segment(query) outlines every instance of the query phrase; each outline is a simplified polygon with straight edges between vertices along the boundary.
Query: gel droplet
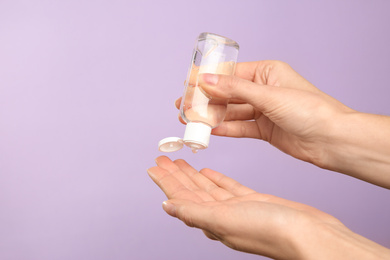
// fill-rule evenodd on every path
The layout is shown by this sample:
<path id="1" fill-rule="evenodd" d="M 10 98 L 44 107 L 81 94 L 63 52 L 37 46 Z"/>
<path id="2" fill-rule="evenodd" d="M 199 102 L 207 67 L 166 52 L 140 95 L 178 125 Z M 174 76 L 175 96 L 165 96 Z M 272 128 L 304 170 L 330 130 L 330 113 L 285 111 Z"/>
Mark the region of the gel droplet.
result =
<path id="1" fill-rule="evenodd" d="M 194 153 L 197 153 L 198 151 L 198 149 L 192 149 L 193 154 Z"/>

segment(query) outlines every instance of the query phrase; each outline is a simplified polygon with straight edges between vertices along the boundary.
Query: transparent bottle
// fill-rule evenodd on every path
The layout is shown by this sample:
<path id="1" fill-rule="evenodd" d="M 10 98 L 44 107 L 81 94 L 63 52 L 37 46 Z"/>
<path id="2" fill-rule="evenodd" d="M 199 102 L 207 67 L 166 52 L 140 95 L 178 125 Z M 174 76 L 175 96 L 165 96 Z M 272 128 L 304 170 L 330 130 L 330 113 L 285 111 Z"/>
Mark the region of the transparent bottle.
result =
<path id="1" fill-rule="evenodd" d="M 238 55 L 239 45 L 234 41 L 222 36 L 210 33 L 201 33 L 196 41 L 189 69 L 185 83 L 185 90 L 182 99 L 180 110 L 181 116 L 187 124 L 183 139 L 177 139 L 167 138 L 161 141 L 159 145 L 161 151 L 174 151 L 180 149 L 184 144 L 192 149 L 193 152 L 207 148 L 209 144 L 211 130 L 223 122 L 227 108 L 227 100 L 210 97 L 204 92 L 199 84 L 199 76 L 204 73 L 233 75 Z"/>

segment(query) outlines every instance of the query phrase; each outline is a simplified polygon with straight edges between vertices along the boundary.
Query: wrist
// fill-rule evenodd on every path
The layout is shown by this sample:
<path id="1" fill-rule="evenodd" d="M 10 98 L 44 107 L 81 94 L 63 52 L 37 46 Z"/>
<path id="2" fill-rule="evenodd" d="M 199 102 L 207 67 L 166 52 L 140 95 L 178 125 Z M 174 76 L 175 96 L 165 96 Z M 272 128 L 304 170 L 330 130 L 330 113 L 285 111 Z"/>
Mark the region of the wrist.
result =
<path id="1" fill-rule="evenodd" d="M 296 259 L 316 259 L 320 260 L 335 259 L 349 259 L 353 260 L 360 259 L 386 259 L 390 257 L 390 250 L 353 232 L 342 224 L 317 223 L 319 222 L 305 225 L 304 231 L 295 242 L 296 247 Z"/>
<path id="2" fill-rule="evenodd" d="M 388 133 L 390 130 L 390 117 L 364 113 L 354 111 L 340 114 L 334 118 L 326 138 L 326 143 L 323 148 L 323 160 L 317 165 L 323 168 L 347 174 L 354 177 L 385 187 L 390 188 L 390 136 Z"/>

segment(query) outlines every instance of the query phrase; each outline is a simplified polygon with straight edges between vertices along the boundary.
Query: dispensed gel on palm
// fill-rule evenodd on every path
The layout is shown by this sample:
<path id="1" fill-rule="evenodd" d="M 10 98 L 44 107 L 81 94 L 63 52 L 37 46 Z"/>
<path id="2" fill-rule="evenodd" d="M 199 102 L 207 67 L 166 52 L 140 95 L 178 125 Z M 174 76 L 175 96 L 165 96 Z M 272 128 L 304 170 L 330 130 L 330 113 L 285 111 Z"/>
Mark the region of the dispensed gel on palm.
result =
<path id="1" fill-rule="evenodd" d="M 172 152 L 180 150 L 184 145 L 188 146 L 195 153 L 199 150 L 206 149 L 209 145 L 211 130 L 223 122 L 226 113 L 228 100 L 224 99 L 212 98 L 204 92 L 199 84 L 199 76 L 204 73 L 228 75 L 234 75 L 235 66 L 237 61 L 239 46 L 236 42 L 230 39 L 216 34 L 208 33 L 201 33 L 196 41 L 189 69 L 185 83 L 185 90 L 182 99 L 180 109 L 180 114 L 183 120 L 187 123 L 183 139 L 176 137 L 171 137 L 165 138 L 159 142 L 159 150 L 163 152 Z"/>

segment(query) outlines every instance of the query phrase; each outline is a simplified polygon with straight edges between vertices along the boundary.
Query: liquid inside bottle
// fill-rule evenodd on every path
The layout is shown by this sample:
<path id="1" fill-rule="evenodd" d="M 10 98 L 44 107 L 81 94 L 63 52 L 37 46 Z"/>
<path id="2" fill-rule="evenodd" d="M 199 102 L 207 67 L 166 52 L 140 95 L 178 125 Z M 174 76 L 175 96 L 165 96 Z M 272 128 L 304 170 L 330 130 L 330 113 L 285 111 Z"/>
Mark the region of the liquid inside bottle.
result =
<path id="1" fill-rule="evenodd" d="M 191 61 L 185 84 L 185 90 L 182 99 L 180 110 L 182 119 L 187 123 L 183 139 L 176 137 L 171 137 L 165 138 L 159 142 L 159 150 L 165 152 L 171 152 L 179 150 L 185 145 L 191 148 L 192 152 L 208 148 L 211 130 L 219 125 L 223 122 L 227 109 L 228 100 L 211 97 L 204 92 L 199 84 L 199 76 L 204 73 L 230 75 L 234 75 L 235 66 L 237 59 L 239 47 L 236 42 L 225 37 L 210 33 L 201 33 L 197 39 Z"/>
<path id="2" fill-rule="evenodd" d="M 198 83 L 199 76 L 203 73 L 210 73 L 211 70 L 215 74 L 221 74 L 230 75 L 234 74 L 235 62 L 225 62 L 216 64 L 200 66 L 192 65 L 190 75 L 188 82 L 186 80 L 186 86 L 185 93 L 183 96 L 181 107 L 181 115 L 184 121 L 189 122 L 201 122 L 208 125 L 212 128 L 217 127 L 224 119 L 227 108 L 227 100 L 225 99 L 213 98 L 206 94 Z"/>
<path id="3" fill-rule="evenodd" d="M 234 75 L 235 66 L 239 48 L 236 42 L 224 37 L 215 34 L 207 33 L 202 33 L 198 38 L 195 46 L 187 78 L 185 82 L 185 88 L 180 109 L 182 118 L 187 123 L 186 130 L 183 141 L 188 146 L 195 152 L 200 149 L 204 149 L 208 147 L 209 140 L 211 129 L 216 127 L 223 122 L 227 109 L 228 100 L 211 97 L 204 92 L 199 84 L 199 76 L 204 73 L 230 75 Z"/>

